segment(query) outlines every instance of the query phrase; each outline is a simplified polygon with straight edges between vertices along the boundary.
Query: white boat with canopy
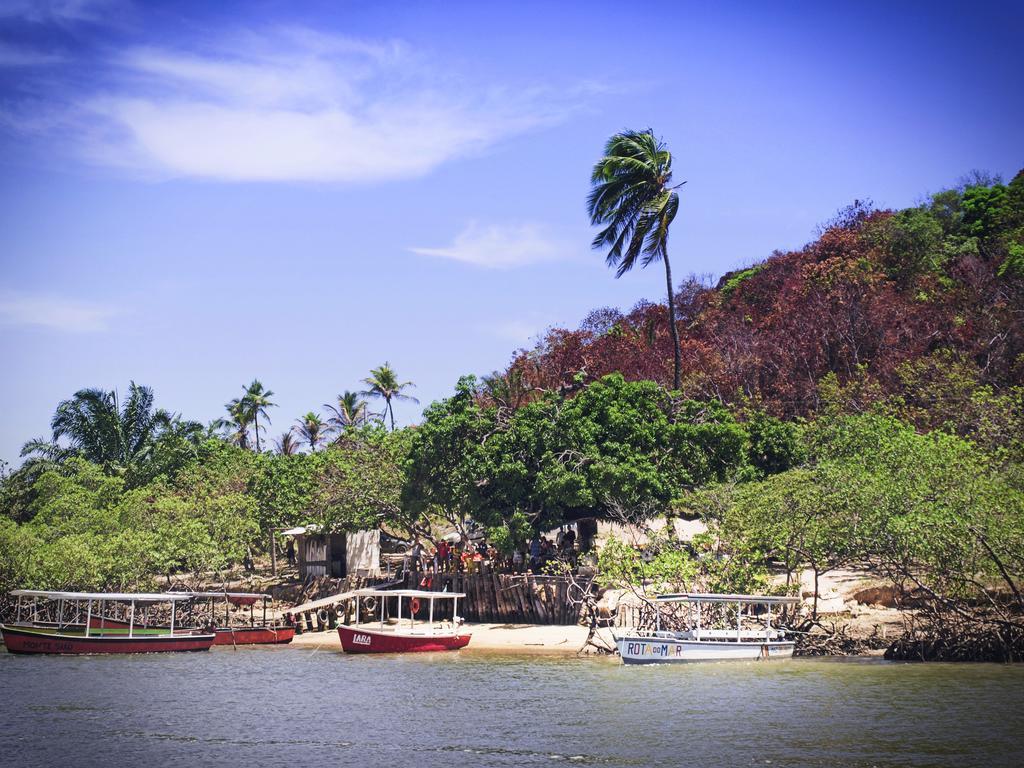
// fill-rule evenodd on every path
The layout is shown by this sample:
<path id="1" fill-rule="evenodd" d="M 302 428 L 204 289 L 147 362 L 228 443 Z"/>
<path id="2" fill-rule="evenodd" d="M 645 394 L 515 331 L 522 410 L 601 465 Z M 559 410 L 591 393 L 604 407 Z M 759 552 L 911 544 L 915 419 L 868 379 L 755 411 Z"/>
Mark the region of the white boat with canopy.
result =
<path id="1" fill-rule="evenodd" d="M 191 598 L 165 593 L 97 593 L 31 590 L 15 590 L 10 593 L 17 601 L 15 623 L 0 625 L 7 650 L 14 653 L 47 653 L 70 654 L 95 653 L 126 653 L 207 650 L 214 643 L 214 634 L 176 626 L 178 604 Z M 148 628 L 138 622 L 137 608 L 162 603 L 170 604 L 170 627 Z M 120 622 L 118 626 L 108 625 L 104 609 L 110 604 L 124 605 L 128 615 L 127 626 Z"/>
<path id="2" fill-rule="evenodd" d="M 773 609 L 799 604 L 799 597 L 704 593 L 660 594 L 654 601 L 659 606 L 655 630 L 634 630 L 616 637 L 617 648 L 624 664 L 675 663 L 696 661 L 749 660 L 788 658 L 793 655 L 794 643 L 786 638 L 782 630 L 772 626 Z M 662 629 L 662 608 L 674 605 L 684 607 L 684 620 L 690 627 L 682 631 Z"/>

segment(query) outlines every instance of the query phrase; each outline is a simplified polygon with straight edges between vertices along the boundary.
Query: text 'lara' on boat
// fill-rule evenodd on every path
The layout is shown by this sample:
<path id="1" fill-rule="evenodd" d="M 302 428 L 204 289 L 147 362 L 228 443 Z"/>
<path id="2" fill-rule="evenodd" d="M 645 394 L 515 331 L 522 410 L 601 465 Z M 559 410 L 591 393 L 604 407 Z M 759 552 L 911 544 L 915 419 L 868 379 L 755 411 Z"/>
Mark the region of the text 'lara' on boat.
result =
<path id="1" fill-rule="evenodd" d="M 793 655 L 794 643 L 786 638 L 784 631 L 772 626 L 772 608 L 796 605 L 800 600 L 794 597 L 703 593 L 662 594 L 654 600 L 658 607 L 656 628 L 652 630 L 630 630 L 615 638 L 620 656 L 625 664 L 671 663 L 698 661 L 749 660 L 788 658 Z M 662 609 L 673 605 L 681 606 L 686 614 L 683 618 L 689 628 L 679 631 L 662 629 Z"/>
<path id="2" fill-rule="evenodd" d="M 458 600 L 466 594 L 413 590 L 385 590 L 363 589 L 347 593 L 355 602 L 354 624 L 337 626 L 343 650 L 348 653 L 401 653 L 454 650 L 467 646 L 472 634 L 462 628 L 463 619 L 457 615 Z M 360 621 L 364 611 L 373 615 L 373 620 L 368 622 Z"/>
<path id="3" fill-rule="evenodd" d="M 179 605 L 191 599 L 187 596 L 164 593 L 98 593 L 28 590 L 15 590 L 10 593 L 16 600 L 16 617 L 13 623 L 0 625 L 1 632 L 8 652 L 30 654 L 82 654 L 167 652 L 208 650 L 216 639 L 212 632 L 176 626 Z M 153 628 L 136 624 L 137 608 L 169 604 L 170 626 Z M 115 621 L 119 626 L 107 625 L 106 609 L 114 605 L 126 606 L 128 622 Z M 40 619 L 41 614 L 47 616 L 47 620 Z"/>

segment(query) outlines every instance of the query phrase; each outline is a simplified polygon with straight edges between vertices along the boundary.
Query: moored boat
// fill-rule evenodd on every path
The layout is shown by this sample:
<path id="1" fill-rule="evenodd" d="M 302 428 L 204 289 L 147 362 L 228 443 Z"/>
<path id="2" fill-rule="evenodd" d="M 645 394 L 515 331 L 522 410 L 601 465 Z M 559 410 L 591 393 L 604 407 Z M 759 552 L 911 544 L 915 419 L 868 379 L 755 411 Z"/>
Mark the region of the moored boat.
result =
<path id="1" fill-rule="evenodd" d="M 470 643 L 471 633 L 461 628 L 462 622 L 457 613 L 458 599 L 466 596 L 461 593 L 447 593 L 413 590 L 382 590 L 364 589 L 351 593 L 355 600 L 355 624 L 337 626 L 342 649 L 348 653 L 405 653 L 456 650 Z M 380 622 L 360 622 L 361 610 L 368 605 L 368 601 L 372 601 L 374 611 L 379 608 Z M 451 620 L 435 620 L 440 612 L 435 613 L 436 601 L 451 601 Z M 396 604 L 395 619 L 388 619 L 387 604 L 392 599 Z M 426 607 L 427 618 L 417 620 L 416 615 Z M 403 618 L 403 603 L 406 610 Z"/>
<path id="2" fill-rule="evenodd" d="M 656 630 L 634 631 L 615 637 L 618 650 L 624 664 L 676 663 L 700 661 L 787 659 L 793 655 L 794 643 L 786 638 L 784 632 L 772 626 L 772 607 L 797 604 L 800 599 L 792 597 L 725 594 L 690 593 L 659 595 L 656 600 L 660 605 L 683 604 L 690 608 L 690 628 L 682 631 L 661 630 L 661 615 L 659 610 Z M 707 626 L 713 623 L 724 624 L 722 614 L 735 605 L 734 622 L 730 628 Z M 713 606 L 718 613 L 717 622 L 702 621 L 702 606 Z"/>
<path id="3" fill-rule="evenodd" d="M 258 593 L 224 592 L 175 592 L 170 594 L 184 596 L 192 601 L 208 600 L 210 616 L 202 621 L 215 635 L 214 645 L 226 645 L 285 644 L 291 642 L 295 634 L 295 627 L 277 623 L 267 616 L 272 597 Z M 231 626 L 230 605 L 251 607 L 249 625 Z M 125 628 L 129 625 L 124 620 L 93 616 L 91 620 L 92 627 Z M 217 605 L 223 601 L 224 606 L 223 624 L 217 625 Z M 262 601 L 262 619 L 256 619 L 253 608 L 256 603 Z M 145 625 L 147 629 L 167 629 L 167 626 L 157 627 Z"/>
<path id="4" fill-rule="evenodd" d="M 91 593 L 34 591 L 22 590 L 11 593 L 19 599 L 17 623 L 0 625 L 1 630 L 8 652 L 23 654 L 78 654 L 167 652 L 208 650 L 214 644 L 215 634 L 193 629 L 175 628 L 177 605 L 187 598 L 175 595 L 155 593 Z M 136 605 L 150 605 L 158 603 L 170 603 L 170 626 L 166 628 L 149 628 L 135 626 Z M 39 599 L 55 602 L 60 606 L 56 626 L 49 622 L 21 621 L 21 599 L 27 596 L 33 597 L 33 617 Z M 107 603 L 127 604 L 130 618 L 127 627 L 94 626 L 94 608 L 98 608 L 98 615 L 102 616 Z M 85 605 L 85 621 L 61 622 L 64 604 Z"/>
<path id="5" fill-rule="evenodd" d="M 204 592 L 181 592 L 196 601 L 208 601 L 209 613 L 208 624 L 216 634 L 215 645 L 287 644 L 291 642 L 295 634 L 295 627 L 279 623 L 267 614 L 273 599 L 267 594 L 221 591 L 208 591 Z M 249 623 L 233 626 L 231 622 L 231 606 L 249 608 Z M 262 617 L 257 619 L 254 608 L 257 603 L 262 603 Z M 222 603 L 224 608 L 223 623 L 219 623 L 217 609 Z"/>

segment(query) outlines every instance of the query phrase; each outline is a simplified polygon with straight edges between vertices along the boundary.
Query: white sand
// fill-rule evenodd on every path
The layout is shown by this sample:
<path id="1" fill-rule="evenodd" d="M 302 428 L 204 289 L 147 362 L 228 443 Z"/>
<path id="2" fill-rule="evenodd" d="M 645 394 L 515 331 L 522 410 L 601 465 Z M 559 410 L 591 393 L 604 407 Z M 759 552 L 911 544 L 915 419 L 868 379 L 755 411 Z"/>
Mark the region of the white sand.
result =
<path id="1" fill-rule="evenodd" d="M 576 654 L 585 643 L 588 631 L 586 627 L 581 626 L 514 624 L 478 624 L 468 623 L 463 626 L 472 633 L 471 643 L 463 652 L 484 651 L 500 651 L 514 653 L 541 653 Z M 296 646 L 340 649 L 340 641 L 336 631 L 308 632 L 295 636 L 292 645 Z"/>

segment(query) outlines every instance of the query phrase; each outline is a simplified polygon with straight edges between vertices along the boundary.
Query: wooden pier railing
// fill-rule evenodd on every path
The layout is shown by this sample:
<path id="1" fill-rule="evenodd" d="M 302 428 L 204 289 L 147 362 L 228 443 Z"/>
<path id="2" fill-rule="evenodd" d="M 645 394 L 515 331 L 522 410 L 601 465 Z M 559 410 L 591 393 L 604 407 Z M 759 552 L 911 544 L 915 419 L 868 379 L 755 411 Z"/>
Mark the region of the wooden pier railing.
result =
<path id="1" fill-rule="evenodd" d="M 580 587 L 568 578 L 562 576 L 494 574 L 409 573 L 406 578 L 406 588 L 465 593 L 467 598 L 459 603 L 459 612 L 467 621 L 489 623 L 575 624 L 579 621 L 582 594 Z"/>

